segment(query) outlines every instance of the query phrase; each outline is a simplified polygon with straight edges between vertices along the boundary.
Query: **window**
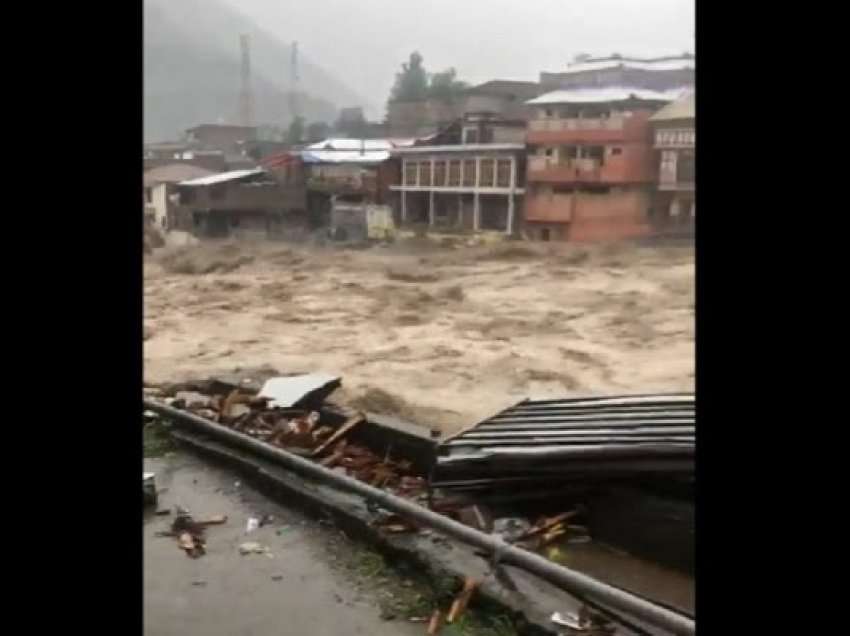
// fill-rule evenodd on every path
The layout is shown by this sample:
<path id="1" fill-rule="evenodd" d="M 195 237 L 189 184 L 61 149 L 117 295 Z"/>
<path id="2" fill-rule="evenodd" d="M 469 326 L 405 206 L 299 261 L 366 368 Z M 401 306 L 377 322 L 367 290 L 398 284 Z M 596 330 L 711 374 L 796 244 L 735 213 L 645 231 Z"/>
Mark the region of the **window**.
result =
<path id="1" fill-rule="evenodd" d="M 226 186 L 223 184 L 217 184 L 210 187 L 209 196 L 211 200 L 220 200 L 224 198 L 226 193 Z"/>
<path id="2" fill-rule="evenodd" d="M 494 159 L 482 159 L 480 162 L 480 173 L 479 186 L 486 187 L 493 187 L 494 181 Z"/>
<path id="3" fill-rule="evenodd" d="M 184 205 L 192 203 L 195 199 L 195 192 L 193 188 L 189 187 L 185 187 L 180 189 L 179 193 L 180 197 L 180 202 Z"/>
<path id="4" fill-rule="evenodd" d="M 472 160 L 464 160 L 463 169 L 463 187 L 474 187 L 476 184 L 476 162 L 473 158 Z"/>
<path id="5" fill-rule="evenodd" d="M 553 116 L 553 112 L 552 109 L 545 109 L 544 111 L 546 118 L 551 117 Z"/>
<path id="6" fill-rule="evenodd" d="M 457 160 L 451 160 L 449 164 L 448 185 L 452 187 L 456 187 L 460 185 L 461 177 L 460 179 L 461 165 L 461 161 Z"/>
<path id="7" fill-rule="evenodd" d="M 431 186 L 431 165 L 430 161 L 424 161 L 419 163 L 419 186 Z"/>
<path id="8" fill-rule="evenodd" d="M 469 144 L 478 143 L 478 133 L 477 129 L 473 128 L 464 130 L 464 143 Z"/>
<path id="9" fill-rule="evenodd" d="M 620 147 L 612 147 L 611 150 L 611 155 L 617 156 L 622 154 L 622 148 Z"/>
<path id="10" fill-rule="evenodd" d="M 554 153 L 554 149 L 552 148 L 546 148 L 545 151 L 545 156 L 548 157 L 552 157 Z"/>
<path id="11" fill-rule="evenodd" d="M 440 187 L 445 186 L 446 182 L 446 161 L 440 160 L 435 162 L 434 167 L 434 181 L 433 185 Z"/>
<path id="12" fill-rule="evenodd" d="M 510 187 L 511 175 L 511 159 L 500 159 L 497 163 L 497 186 L 504 188 Z"/>
<path id="13" fill-rule="evenodd" d="M 676 180 L 680 183 L 695 183 L 695 158 L 693 152 L 684 150 L 679 152 L 678 160 L 676 168 Z"/>
<path id="14" fill-rule="evenodd" d="M 148 203 L 152 203 L 152 188 L 150 187 L 146 187 L 144 192 L 145 196 L 145 201 Z"/>
<path id="15" fill-rule="evenodd" d="M 404 184 L 408 186 L 416 186 L 417 176 L 418 163 L 410 161 L 405 161 L 404 166 Z"/>

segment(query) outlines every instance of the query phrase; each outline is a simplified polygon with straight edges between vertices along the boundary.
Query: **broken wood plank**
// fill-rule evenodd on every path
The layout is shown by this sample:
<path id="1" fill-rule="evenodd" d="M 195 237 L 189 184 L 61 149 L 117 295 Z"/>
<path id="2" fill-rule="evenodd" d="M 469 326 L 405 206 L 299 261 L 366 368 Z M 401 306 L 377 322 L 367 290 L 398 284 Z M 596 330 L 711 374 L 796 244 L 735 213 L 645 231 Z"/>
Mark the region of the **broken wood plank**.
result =
<path id="1" fill-rule="evenodd" d="M 481 582 L 471 577 L 466 577 L 464 581 L 464 585 L 461 591 L 453 602 L 447 617 L 447 622 L 452 623 L 460 617 L 465 610 L 475 591 Z"/>
<path id="2" fill-rule="evenodd" d="M 342 438 L 345 435 L 356 426 L 365 421 L 365 417 L 359 413 L 350 418 L 336 431 L 326 440 L 313 450 L 312 454 L 314 457 L 319 455 L 326 449 Z"/>

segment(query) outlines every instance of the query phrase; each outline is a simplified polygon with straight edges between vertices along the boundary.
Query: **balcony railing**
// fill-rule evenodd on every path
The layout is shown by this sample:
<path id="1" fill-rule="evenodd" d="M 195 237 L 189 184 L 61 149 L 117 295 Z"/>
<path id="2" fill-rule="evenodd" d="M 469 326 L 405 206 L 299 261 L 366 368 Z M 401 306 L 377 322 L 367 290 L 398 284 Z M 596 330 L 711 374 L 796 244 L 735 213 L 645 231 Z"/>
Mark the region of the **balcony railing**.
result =
<path id="1" fill-rule="evenodd" d="M 590 158 L 574 158 L 557 161 L 553 157 L 539 156 L 534 156 L 529 158 L 529 169 L 531 172 L 552 169 L 572 169 L 580 171 L 589 171 L 596 170 L 601 166 L 598 160 Z"/>
<path id="2" fill-rule="evenodd" d="M 611 118 L 602 118 L 580 119 L 576 118 L 568 119 L 538 119 L 529 121 L 529 130 L 536 132 L 550 132 L 584 130 L 623 130 L 625 123 L 625 118 L 621 117 L 613 117 Z"/>

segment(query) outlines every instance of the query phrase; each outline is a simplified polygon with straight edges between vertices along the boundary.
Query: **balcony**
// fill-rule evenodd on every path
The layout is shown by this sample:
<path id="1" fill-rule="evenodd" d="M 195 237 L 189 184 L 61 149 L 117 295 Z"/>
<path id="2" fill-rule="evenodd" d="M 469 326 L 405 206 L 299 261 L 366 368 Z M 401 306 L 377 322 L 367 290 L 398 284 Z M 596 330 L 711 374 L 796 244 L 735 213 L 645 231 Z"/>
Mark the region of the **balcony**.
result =
<path id="1" fill-rule="evenodd" d="M 618 115 L 608 118 L 590 118 L 586 119 L 574 118 L 545 118 L 530 120 L 528 125 L 527 142 L 532 144 L 547 143 L 558 143 L 595 142 L 600 143 L 629 141 L 651 143 L 652 136 L 647 119 L 648 113 L 636 113 L 629 116 Z"/>
<path id="2" fill-rule="evenodd" d="M 598 160 L 589 158 L 571 159 L 559 162 L 549 157 L 534 156 L 529 158 L 528 169 L 528 177 L 530 181 L 553 182 L 599 182 L 602 177 L 602 168 Z"/>
<path id="3" fill-rule="evenodd" d="M 581 119 L 577 118 L 565 119 L 543 119 L 531 120 L 529 123 L 529 130 L 533 132 L 551 132 L 585 130 L 611 130 L 622 131 L 625 127 L 625 117 L 613 117 L 611 118 L 601 118 Z"/>

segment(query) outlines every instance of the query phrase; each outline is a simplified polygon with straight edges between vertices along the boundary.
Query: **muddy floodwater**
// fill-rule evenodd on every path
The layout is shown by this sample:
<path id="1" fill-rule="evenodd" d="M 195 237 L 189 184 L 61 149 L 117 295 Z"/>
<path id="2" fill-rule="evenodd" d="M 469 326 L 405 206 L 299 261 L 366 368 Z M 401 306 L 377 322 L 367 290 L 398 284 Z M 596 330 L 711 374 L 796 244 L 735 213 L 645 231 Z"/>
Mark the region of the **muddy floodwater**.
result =
<path id="1" fill-rule="evenodd" d="M 694 249 L 686 247 L 596 246 L 514 243 L 499 246 L 447 248 L 407 243 L 361 250 L 265 243 L 211 243 L 193 247 L 164 248 L 146 259 L 144 371 L 147 382 L 177 381 L 193 376 L 268 366 L 284 373 L 326 371 L 343 376 L 342 398 L 365 410 L 399 415 L 423 425 L 454 432 L 523 399 L 606 393 L 691 391 L 694 387 Z"/>

